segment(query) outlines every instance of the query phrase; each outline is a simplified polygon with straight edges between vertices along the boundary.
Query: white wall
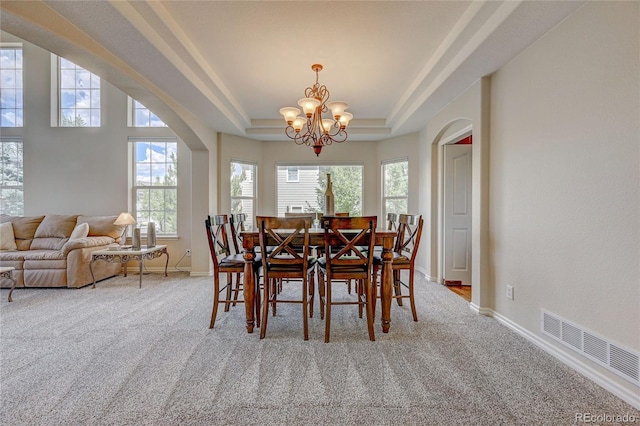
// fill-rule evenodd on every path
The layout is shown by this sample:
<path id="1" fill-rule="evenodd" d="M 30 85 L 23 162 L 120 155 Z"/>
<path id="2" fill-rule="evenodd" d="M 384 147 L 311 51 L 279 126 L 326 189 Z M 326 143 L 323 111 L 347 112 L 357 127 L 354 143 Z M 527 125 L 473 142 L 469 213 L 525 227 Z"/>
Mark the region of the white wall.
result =
<path id="1" fill-rule="evenodd" d="M 553 346 L 558 344 L 540 335 L 540 310 L 545 309 L 635 351 L 640 351 L 640 204 L 639 141 L 640 129 L 639 2 L 588 2 L 573 15 L 497 72 L 492 78 L 491 105 L 490 195 L 491 279 L 495 287 L 494 310 Z M 605 376 L 638 395 L 638 388 L 602 370 Z M 515 301 L 505 299 L 505 285 L 515 286 Z"/>

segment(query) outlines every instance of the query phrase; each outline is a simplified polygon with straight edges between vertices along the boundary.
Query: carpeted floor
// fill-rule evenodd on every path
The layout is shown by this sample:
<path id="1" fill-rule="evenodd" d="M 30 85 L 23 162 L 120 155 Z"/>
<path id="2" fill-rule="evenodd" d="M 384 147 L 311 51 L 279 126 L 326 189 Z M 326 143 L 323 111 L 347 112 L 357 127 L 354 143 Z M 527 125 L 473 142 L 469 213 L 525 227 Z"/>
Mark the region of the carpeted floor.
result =
<path id="1" fill-rule="evenodd" d="M 365 319 L 359 319 L 354 306 L 333 308 L 331 344 L 323 343 L 324 325 L 317 314 L 310 322 L 310 341 L 303 341 L 300 306 L 280 305 L 277 317 L 270 319 L 267 337 L 260 341 L 258 332 L 245 333 L 243 305 L 220 313 L 214 330 L 208 329 L 211 309 L 211 278 L 190 278 L 184 273 L 172 273 L 167 279 L 159 274 L 146 275 L 139 290 L 137 276 L 117 277 L 98 283 L 97 289 L 16 289 L 13 303 L 6 302 L 7 290 L 1 291 L 0 402 L 0 423 L 4 425 L 447 425 L 575 425 L 576 413 L 631 415 L 640 420 L 640 412 L 576 373 L 492 319 L 471 313 L 467 302 L 444 287 L 421 279 L 417 285 L 419 322 L 413 322 L 408 307 L 393 305 L 391 331 L 384 335 L 376 321 L 376 343 L 368 340 Z"/>

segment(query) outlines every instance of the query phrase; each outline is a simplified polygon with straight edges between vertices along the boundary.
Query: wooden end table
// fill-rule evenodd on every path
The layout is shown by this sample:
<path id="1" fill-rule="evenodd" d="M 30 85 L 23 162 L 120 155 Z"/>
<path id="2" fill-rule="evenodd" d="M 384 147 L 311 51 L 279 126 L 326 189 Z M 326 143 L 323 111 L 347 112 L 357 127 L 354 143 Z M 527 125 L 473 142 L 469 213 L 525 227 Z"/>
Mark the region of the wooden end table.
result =
<path id="1" fill-rule="evenodd" d="M 143 266 L 144 260 L 154 259 L 164 255 L 166 256 L 165 272 L 165 276 L 168 276 L 167 273 L 169 258 L 166 245 L 158 245 L 151 247 L 143 246 L 139 249 L 100 250 L 92 252 L 92 259 L 89 266 L 93 281 L 93 288 L 95 288 L 96 283 L 94 274 L 92 268 L 93 263 L 98 260 L 103 260 L 112 263 L 119 263 L 124 264 L 124 276 L 127 277 L 127 263 L 132 260 L 138 261 L 139 267 L 139 288 L 141 288 L 143 272 Z"/>
<path id="2" fill-rule="evenodd" d="M 5 278 L 11 280 L 13 284 L 8 295 L 8 302 L 12 302 L 12 293 L 14 290 L 16 286 L 16 281 L 12 276 L 12 271 L 16 269 L 13 267 L 0 267 L 0 277 Z"/>

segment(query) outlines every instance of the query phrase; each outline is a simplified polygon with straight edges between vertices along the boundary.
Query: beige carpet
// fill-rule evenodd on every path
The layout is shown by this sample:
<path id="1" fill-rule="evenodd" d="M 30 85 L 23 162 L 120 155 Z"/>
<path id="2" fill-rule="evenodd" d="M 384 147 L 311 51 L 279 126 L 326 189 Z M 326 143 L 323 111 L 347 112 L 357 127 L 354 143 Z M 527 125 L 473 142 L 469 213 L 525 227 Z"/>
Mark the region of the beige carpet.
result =
<path id="1" fill-rule="evenodd" d="M 332 343 L 323 343 L 324 324 L 317 316 L 310 320 L 310 341 L 303 341 L 300 306 L 279 305 L 279 316 L 270 319 L 267 339 L 245 333 L 243 305 L 220 314 L 214 330 L 208 329 L 211 309 L 211 278 L 191 278 L 177 272 L 166 278 L 158 274 L 144 275 L 142 290 L 138 288 L 137 276 L 117 277 L 100 282 L 96 289 L 16 289 L 13 303 L 6 302 L 7 290 L 1 292 L 0 424 L 7 425 L 444 425 L 574 425 L 576 413 L 618 415 L 631 414 L 640 419 L 639 412 L 573 371 L 490 318 L 473 314 L 464 300 L 436 283 L 418 281 L 418 323 L 412 322 L 409 308 L 393 305 L 391 332 L 384 335 L 376 322 L 376 342 L 368 341 L 365 320 L 357 318 L 355 306 L 334 307 Z"/>

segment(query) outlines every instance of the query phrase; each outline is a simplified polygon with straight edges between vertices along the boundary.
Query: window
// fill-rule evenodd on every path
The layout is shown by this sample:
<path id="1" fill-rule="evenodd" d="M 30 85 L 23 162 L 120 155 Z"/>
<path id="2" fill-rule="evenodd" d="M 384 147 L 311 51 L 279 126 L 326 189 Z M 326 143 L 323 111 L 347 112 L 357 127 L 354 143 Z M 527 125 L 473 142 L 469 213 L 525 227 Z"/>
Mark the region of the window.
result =
<path id="1" fill-rule="evenodd" d="M 231 202 L 231 214 L 244 213 L 246 217 L 245 227 L 250 228 L 255 222 L 256 188 L 255 178 L 257 167 L 255 164 L 248 163 L 232 160 L 230 164 Z"/>
<path id="2" fill-rule="evenodd" d="M 177 143 L 175 138 L 155 138 L 143 140 L 139 139 L 131 140 L 133 149 L 133 170 L 134 182 L 133 186 L 134 214 L 142 232 L 146 232 L 146 223 L 155 222 L 157 235 L 177 235 Z"/>
<path id="3" fill-rule="evenodd" d="M 13 44 L 3 44 L 0 48 L 0 127 L 23 127 L 23 72 L 22 49 L 21 45 L 17 45 Z"/>
<path id="4" fill-rule="evenodd" d="M 5 214 L 17 216 L 22 216 L 24 212 L 23 173 L 23 145 L 21 139 L 13 138 L 0 138 L 0 214 Z"/>
<path id="5" fill-rule="evenodd" d="M 285 166 L 277 166 L 277 216 L 284 216 L 285 212 L 324 212 L 324 194 L 326 189 L 327 173 L 331 173 L 332 186 L 334 194 L 335 212 L 347 212 L 352 216 L 361 216 L 363 209 L 363 165 L 287 165 Z M 296 169 L 298 174 L 298 180 L 294 183 L 289 180 L 290 169 Z"/>
<path id="6" fill-rule="evenodd" d="M 128 96 L 128 106 L 130 115 L 129 126 L 132 127 L 167 127 L 167 125 L 152 112 L 142 104 L 136 100 Z"/>
<path id="7" fill-rule="evenodd" d="M 287 182 L 299 182 L 299 168 L 297 167 L 288 167 L 287 170 Z"/>
<path id="8" fill-rule="evenodd" d="M 386 218 L 387 213 L 407 213 L 408 205 L 408 159 L 387 162 L 382 164 L 382 194 L 383 218 Z"/>
<path id="9" fill-rule="evenodd" d="M 100 78 L 86 70 L 63 58 L 59 57 L 57 59 L 58 66 L 59 102 L 59 121 L 58 125 L 61 127 L 100 127 L 101 123 L 100 94 Z"/>

